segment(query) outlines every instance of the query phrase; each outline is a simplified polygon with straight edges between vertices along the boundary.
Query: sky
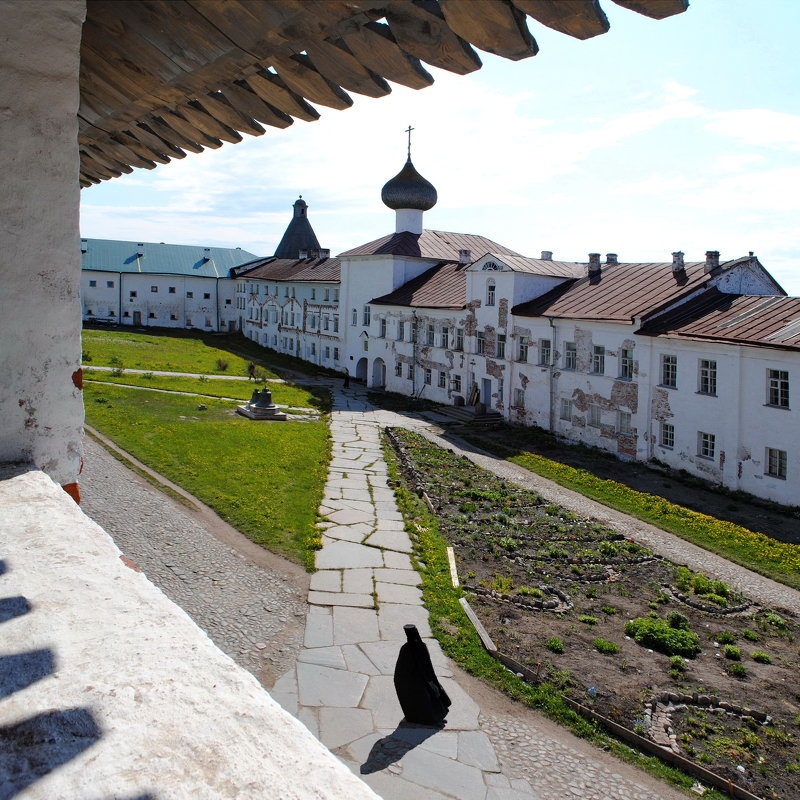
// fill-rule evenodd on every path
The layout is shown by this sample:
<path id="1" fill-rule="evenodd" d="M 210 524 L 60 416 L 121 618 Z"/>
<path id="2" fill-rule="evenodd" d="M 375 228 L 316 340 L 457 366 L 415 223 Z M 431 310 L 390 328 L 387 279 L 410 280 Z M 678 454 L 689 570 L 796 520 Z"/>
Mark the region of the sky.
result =
<path id="1" fill-rule="evenodd" d="M 687 262 L 704 260 L 706 250 L 719 250 L 723 261 L 753 252 L 790 295 L 800 295 L 800 59 L 797 55 L 800 0 L 693 0 L 687 12 L 658 22 L 601 0 L 612 27 L 607 34 L 582 42 L 527 20 L 540 54 L 517 63 L 480 52 L 483 68 L 465 77 L 428 67 L 436 83 L 419 91 L 392 84 L 392 94 L 378 100 L 353 94 L 354 106 L 344 112 L 318 106 L 322 118 L 312 124 L 298 119 L 287 130 L 268 129 L 266 134 L 178 160 L 82 190 L 81 235 L 85 237 L 235 247 L 265 256 L 273 253 L 290 219 L 294 200 L 302 194 L 320 244 L 336 254 L 394 231 L 394 214 L 380 200 L 380 188 L 402 168 L 406 155 L 406 127 L 413 125 L 412 158 L 417 170 L 437 187 L 439 203 L 423 217 L 425 228 L 482 235 L 530 257 L 550 249 L 557 260 L 587 262 L 589 252 L 617 253 L 621 262 L 671 261 L 672 251 L 685 251 Z"/>

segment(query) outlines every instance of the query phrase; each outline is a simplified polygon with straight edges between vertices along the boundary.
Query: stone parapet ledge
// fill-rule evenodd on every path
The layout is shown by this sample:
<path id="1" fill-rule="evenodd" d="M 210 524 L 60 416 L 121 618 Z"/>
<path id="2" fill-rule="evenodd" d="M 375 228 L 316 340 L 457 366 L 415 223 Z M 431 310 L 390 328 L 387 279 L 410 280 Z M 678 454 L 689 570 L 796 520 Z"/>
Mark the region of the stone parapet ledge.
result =
<path id="1" fill-rule="evenodd" d="M 333 756 L 301 723 L 284 711 L 249 673 L 237 666 L 174 604 L 124 557 L 108 535 L 79 509 L 60 487 L 40 471 L 0 467 L 0 754 L 0 795 L 39 800 L 58 798 L 280 798 L 284 800 L 375 800 L 378 796 Z"/>

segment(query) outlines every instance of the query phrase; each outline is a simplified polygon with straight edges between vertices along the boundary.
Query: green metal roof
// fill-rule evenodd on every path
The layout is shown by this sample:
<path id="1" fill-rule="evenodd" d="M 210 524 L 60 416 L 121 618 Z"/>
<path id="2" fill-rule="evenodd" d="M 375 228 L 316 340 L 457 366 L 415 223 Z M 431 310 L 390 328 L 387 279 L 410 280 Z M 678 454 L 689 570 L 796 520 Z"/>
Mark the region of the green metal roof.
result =
<path id="1" fill-rule="evenodd" d="M 81 239 L 82 269 L 111 272 L 165 274 L 204 277 L 229 277 L 229 272 L 232 268 L 253 260 L 258 256 L 239 248 L 204 247 L 197 245 L 178 245 L 159 243 L 143 243 L 97 239 Z"/>

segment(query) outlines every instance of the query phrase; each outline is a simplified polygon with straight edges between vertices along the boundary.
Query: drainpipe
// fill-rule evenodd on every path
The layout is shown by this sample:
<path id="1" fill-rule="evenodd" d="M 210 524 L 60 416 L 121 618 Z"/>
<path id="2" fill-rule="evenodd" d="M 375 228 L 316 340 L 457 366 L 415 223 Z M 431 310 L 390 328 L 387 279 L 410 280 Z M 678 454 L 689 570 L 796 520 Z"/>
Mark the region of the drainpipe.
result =
<path id="1" fill-rule="evenodd" d="M 648 432 L 647 452 L 648 460 L 653 460 L 655 456 L 655 437 L 661 433 L 656 429 L 656 421 L 653 414 L 653 390 L 654 380 L 658 377 L 655 371 L 654 359 L 655 347 L 653 346 L 656 339 L 655 337 L 641 337 L 647 341 L 649 350 L 648 361 L 647 400 L 646 408 L 647 420 L 647 425 L 642 427 Z M 639 320 L 637 327 L 641 327 L 641 320 Z"/>
<path id="2" fill-rule="evenodd" d="M 122 305 L 123 289 L 122 285 L 123 277 L 123 273 L 117 273 L 119 278 L 118 283 L 119 290 L 118 293 L 118 316 L 117 314 L 118 323 L 121 327 L 122 323 L 122 312 L 123 314 Z"/>
<path id="3" fill-rule="evenodd" d="M 553 373 L 554 372 L 553 363 L 557 342 L 557 331 L 552 317 L 547 317 L 551 330 L 551 342 L 550 355 L 548 367 L 549 391 L 549 430 L 554 434 L 556 429 L 555 405 L 556 386 Z"/>
<path id="4" fill-rule="evenodd" d="M 215 281 L 215 296 L 216 318 L 216 331 L 219 332 L 220 330 L 220 320 L 219 297 L 219 283 L 220 279 L 218 276 Z"/>
<path id="5" fill-rule="evenodd" d="M 416 390 L 416 376 L 417 354 L 417 314 L 415 309 L 412 313 L 412 331 L 411 329 L 412 337 L 412 390 L 411 397 L 415 396 Z"/>

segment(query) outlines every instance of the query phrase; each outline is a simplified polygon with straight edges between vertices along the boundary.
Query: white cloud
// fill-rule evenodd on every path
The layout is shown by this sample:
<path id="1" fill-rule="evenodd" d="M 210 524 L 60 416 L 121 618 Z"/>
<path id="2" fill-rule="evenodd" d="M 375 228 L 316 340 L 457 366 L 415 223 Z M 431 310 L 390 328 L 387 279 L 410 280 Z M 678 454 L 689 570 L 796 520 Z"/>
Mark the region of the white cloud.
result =
<path id="1" fill-rule="evenodd" d="M 800 150 L 800 115 L 766 109 L 742 109 L 709 114 L 710 120 L 706 127 L 712 132 L 738 140 L 746 144 L 778 148 L 796 151 Z"/>

